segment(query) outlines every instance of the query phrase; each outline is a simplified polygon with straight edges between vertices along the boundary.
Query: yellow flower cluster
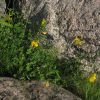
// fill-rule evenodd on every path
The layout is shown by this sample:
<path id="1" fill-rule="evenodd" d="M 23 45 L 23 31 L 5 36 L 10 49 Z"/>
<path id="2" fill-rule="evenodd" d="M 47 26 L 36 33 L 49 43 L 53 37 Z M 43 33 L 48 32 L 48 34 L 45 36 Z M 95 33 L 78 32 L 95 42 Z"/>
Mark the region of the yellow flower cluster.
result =
<path id="1" fill-rule="evenodd" d="M 34 41 L 34 39 L 31 43 L 31 46 L 34 47 L 38 47 L 39 45 L 39 41 Z M 43 29 L 46 25 L 46 20 L 44 18 L 41 23 L 41 27 L 43 27 Z M 40 33 L 46 35 L 48 33 L 45 31 L 43 31 Z M 29 32 L 31 31 L 30 29 Z"/>
<path id="2" fill-rule="evenodd" d="M 90 83 L 94 83 L 96 81 L 97 77 L 96 73 L 91 74 L 88 78 L 88 80 Z"/>
<path id="3" fill-rule="evenodd" d="M 79 46 L 83 44 L 84 42 L 84 41 L 80 39 L 80 38 L 76 36 L 74 40 L 73 41 L 74 44 Z"/>
<path id="4" fill-rule="evenodd" d="M 39 41 L 34 41 L 34 39 L 31 43 L 31 46 L 34 47 L 38 47 L 39 45 Z M 44 35 L 48 33 L 46 32 L 42 32 L 43 35 L 44 33 Z"/>
<path id="5" fill-rule="evenodd" d="M 31 44 L 32 47 L 38 47 L 39 45 L 39 41 L 32 41 Z"/>

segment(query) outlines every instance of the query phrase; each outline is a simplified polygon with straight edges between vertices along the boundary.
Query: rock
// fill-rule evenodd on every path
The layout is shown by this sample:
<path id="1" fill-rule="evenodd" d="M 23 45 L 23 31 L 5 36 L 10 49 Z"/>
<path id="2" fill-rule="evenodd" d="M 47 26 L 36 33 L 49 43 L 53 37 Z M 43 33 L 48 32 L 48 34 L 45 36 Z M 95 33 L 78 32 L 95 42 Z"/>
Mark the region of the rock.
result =
<path id="1" fill-rule="evenodd" d="M 62 44 L 63 43 L 66 44 L 64 39 L 66 38 L 69 38 L 73 36 L 78 34 L 79 35 L 85 35 L 84 37 L 86 37 L 87 36 L 89 39 L 94 37 L 95 39 L 97 34 L 97 36 L 99 36 L 100 28 L 100 0 L 66 0 L 53 0 L 55 1 L 49 0 L 33 0 L 35 1 L 27 0 L 23 0 L 22 5 L 19 6 L 22 6 L 22 12 L 23 12 L 25 17 L 28 18 L 30 18 L 36 21 L 40 21 L 42 18 L 46 18 L 48 23 L 47 28 L 49 32 L 49 34 L 51 34 L 57 42 L 57 44 L 59 40 Z M 72 34 L 69 32 L 72 32 L 76 34 Z M 61 49 L 61 47 L 63 46 L 59 45 Z M 64 40 L 60 41 L 62 39 Z"/>
<path id="2" fill-rule="evenodd" d="M 0 0 L 0 16 L 5 13 L 6 5 L 6 4 L 5 0 Z"/>
<path id="3" fill-rule="evenodd" d="M 82 100 L 70 92 L 59 87 L 55 85 L 50 84 L 49 87 L 45 87 L 44 83 L 43 82 L 35 81 L 21 81 L 11 78 L 4 77 L 0 77 L 0 100 Z"/>

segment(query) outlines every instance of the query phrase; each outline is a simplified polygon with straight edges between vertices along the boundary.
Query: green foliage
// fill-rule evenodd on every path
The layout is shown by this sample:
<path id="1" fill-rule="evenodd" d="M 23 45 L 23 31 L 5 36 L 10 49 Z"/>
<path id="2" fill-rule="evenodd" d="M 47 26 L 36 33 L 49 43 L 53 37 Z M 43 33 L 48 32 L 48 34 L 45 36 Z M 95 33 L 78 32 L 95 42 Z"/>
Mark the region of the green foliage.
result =
<path id="1" fill-rule="evenodd" d="M 21 65 L 23 61 L 22 59 L 21 61 L 22 57 L 23 55 L 24 57 L 23 51 L 24 53 L 23 47 L 24 49 L 24 39 L 25 27 L 24 23 L 22 23 L 23 20 L 14 24 L 14 21 L 12 20 L 8 20 L 13 18 L 7 14 L 5 18 L 5 16 L 0 19 L 0 59 L 1 57 L 0 61 L 2 64 L 0 71 L 0 73 L 6 73 L 11 74 L 15 73 L 16 69 L 18 69 L 18 66 L 22 66 Z"/>
<path id="2" fill-rule="evenodd" d="M 74 86 L 74 90 L 77 90 L 73 92 L 76 92 L 78 96 L 79 95 L 83 100 L 95 100 L 93 99 L 99 100 L 100 98 L 100 82 L 98 78 L 95 83 L 89 83 L 91 82 L 87 81 L 87 78 L 83 78 L 81 77 L 78 79 L 77 77 L 79 76 L 75 77 L 74 76 L 74 81 L 73 82 Z"/>
<path id="3" fill-rule="evenodd" d="M 10 76 L 15 77 L 19 79 L 25 79 L 23 80 L 30 79 L 28 80 L 35 78 L 33 79 L 42 80 L 47 80 L 51 78 L 51 76 L 53 80 L 56 80 L 58 78 L 59 78 L 58 70 L 56 70 L 56 65 L 55 63 L 57 59 L 57 53 L 55 49 L 52 46 L 47 39 L 47 35 L 49 34 L 45 34 L 45 35 L 40 32 L 44 31 L 44 30 L 46 23 L 46 22 L 44 19 L 42 20 L 40 28 L 37 33 L 32 33 L 30 29 L 29 29 L 26 27 L 30 25 L 29 21 L 24 20 L 20 14 L 16 13 L 15 13 L 11 16 L 7 15 L 8 19 L 7 17 L 5 21 L 5 17 L 2 17 L 0 21 L 0 59 L 1 57 L 0 61 L 2 66 L 0 66 L 0 73 L 1 75 L 5 75 L 5 74 Z M 36 40 L 39 41 L 38 47 L 35 47 L 31 45 L 31 42 Z M 13 16 L 13 20 L 9 20 L 10 19 L 12 18 Z"/>

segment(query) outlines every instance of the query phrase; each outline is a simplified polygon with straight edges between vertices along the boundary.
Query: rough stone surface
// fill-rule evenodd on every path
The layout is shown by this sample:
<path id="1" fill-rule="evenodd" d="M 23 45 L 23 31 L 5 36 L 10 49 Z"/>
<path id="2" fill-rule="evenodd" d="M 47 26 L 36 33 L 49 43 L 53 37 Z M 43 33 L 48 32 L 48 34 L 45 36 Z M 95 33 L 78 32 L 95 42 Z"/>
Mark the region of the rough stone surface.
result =
<path id="1" fill-rule="evenodd" d="M 69 58 L 71 57 L 75 57 L 76 55 L 76 51 L 82 51 L 80 52 L 86 54 L 85 57 L 81 62 L 84 62 L 84 59 L 85 59 L 87 63 L 86 62 L 84 66 L 83 64 L 84 70 L 88 70 L 89 72 L 97 70 L 98 70 L 99 72 L 100 68 L 98 65 L 100 66 L 100 58 L 97 55 L 99 54 L 100 57 L 100 17 L 100 0 L 23 0 L 20 2 L 20 6 L 23 13 L 25 17 L 31 19 L 34 24 L 34 22 L 35 20 L 38 24 L 44 18 L 46 19 L 48 24 L 47 25 L 48 34 L 49 34 L 53 37 L 54 41 L 53 42 L 55 47 L 58 48 L 60 56 L 63 57 Z M 73 44 L 73 40 L 75 37 L 76 36 L 80 36 L 85 42 L 82 46 L 78 46 L 74 47 Z"/>
<path id="2" fill-rule="evenodd" d="M 5 0 L 0 0 L 0 15 L 4 13 L 5 12 L 6 6 Z"/>
<path id="3" fill-rule="evenodd" d="M 23 0 L 22 6 L 21 4 L 22 10 L 26 18 L 34 18 L 33 21 L 39 21 L 43 18 L 46 18 L 48 23 L 47 27 L 48 27 L 49 34 L 51 34 L 54 38 L 55 39 L 60 39 L 59 35 L 60 36 L 61 34 L 63 38 L 64 36 L 70 38 L 71 34 L 69 33 L 68 35 L 68 32 L 72 32 L 76 34 L 76 33 L 80 35 L 85 34 L 89 37 L 87 38 L 96 38 L 95 35 L 97 35 L 100 31 L 100 0 L 52 0 L 33 0 L 35 1 L 29 0 Z M 99 36 L 98 38 L 100 38 Z"/>
<path id="4" fill-rule="evenodd" d="M 45 87 L 44 83 L 43 82 L 31 81 L 32 82 L 26 81 L 28 82 L 24 81 L 19 81 L 12 78 L 2 77 L 0 77 L 0 100 L 81 100 L 81 99 L 71 93 L 70 92 L 59 87 L 59 89 L 57 86 L 51 85 L 49 87 Z"/>

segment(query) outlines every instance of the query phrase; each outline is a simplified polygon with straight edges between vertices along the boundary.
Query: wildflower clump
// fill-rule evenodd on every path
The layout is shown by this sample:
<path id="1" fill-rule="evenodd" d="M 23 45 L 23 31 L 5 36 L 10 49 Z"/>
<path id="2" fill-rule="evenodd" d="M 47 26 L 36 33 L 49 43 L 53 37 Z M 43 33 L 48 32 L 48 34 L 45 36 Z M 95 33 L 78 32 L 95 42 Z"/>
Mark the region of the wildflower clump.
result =
<path id="1" fill-rule="evenodd" d="M 88 78 L 88 80 L 90 83 L 94 83 L 96 81 L 97 77 L 96 73 L 91 74 Z"/>
<path id="2" fill-rule="evenodd" d="M 80 37 L 79 37 L 77 35 L 73 41 L 74 45 L 78 45 L 79 46 L 85 43 L 84 42 Z"/>
<path id="3" fill-rule="evenodd" d="M 34 41 L 34 39 L 31 43 L 31 46 L 34 47 L 38 47 L 39 45 L 39 41 Z"/>

